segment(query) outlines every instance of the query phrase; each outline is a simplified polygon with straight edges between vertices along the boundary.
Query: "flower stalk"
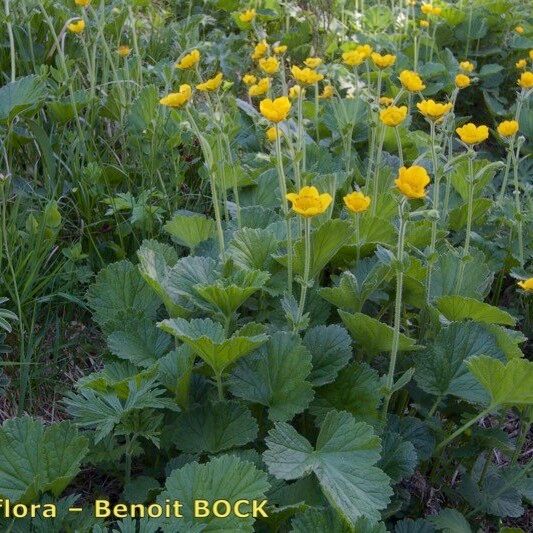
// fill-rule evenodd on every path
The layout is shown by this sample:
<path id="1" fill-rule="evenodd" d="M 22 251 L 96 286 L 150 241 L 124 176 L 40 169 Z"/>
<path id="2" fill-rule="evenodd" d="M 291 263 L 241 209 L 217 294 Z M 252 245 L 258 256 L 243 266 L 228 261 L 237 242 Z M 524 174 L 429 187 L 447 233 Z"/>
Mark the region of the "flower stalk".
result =
<path id="1" fill-rule="evenodd" d="M 309 279 L 311 259 L 311 218 L 306 218 L 304 225 L 304 268 L 298 312 L 296 324 L 300 323 L 304 313 L 307 291 L 309 283 Z"/>
<path id="2" fill-rule="evenodd" d="M 402 198 L 399 207 L 399 219 L 400 223 L 398 236 L 396 260 L 397 264 L 396 289 L 394 315 L 393 336 L 391 348 L 391 353 L 386 381 L 386 390 L 383 404 L 382 419 L 386 420 L 389 405 L 393 392 L 395 370 L 399 345 L 402 308 L 402 298 L 404 270 L 403 260 L 405 243 L 405 236 L 408 219 L 405 212 L 405 208 L 407 204 L 406 198 Z"/>
<path id="3" fill-rule="evenodd" d="M 289 207 L 287 197 L 287 191 L 286 180 L 283 163 L 281 147 L 281 131 L 278 123 L 275 124 L 276 132 L 275 149 L 278 174 L 278 179 L 281 197 L 281 205 L 285 220 L 287 237 L 287 289 L 290 295 L 292 294 L 293 268 L 293 254 L 291 222 L 289 216 Z"/>

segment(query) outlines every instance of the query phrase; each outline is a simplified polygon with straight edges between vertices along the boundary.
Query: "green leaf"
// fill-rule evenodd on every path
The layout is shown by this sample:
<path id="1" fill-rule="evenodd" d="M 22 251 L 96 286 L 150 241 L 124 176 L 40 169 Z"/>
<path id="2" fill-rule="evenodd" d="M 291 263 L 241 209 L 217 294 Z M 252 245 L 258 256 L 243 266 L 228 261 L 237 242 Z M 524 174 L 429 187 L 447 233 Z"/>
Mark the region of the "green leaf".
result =
<path id="1" fill-rule="evenodd" d="M 427 393 L 443 397 L 452 394 L 468 401 L 485 404 L 489 397 L 469 372 L 465 362 L 471 357 L 483 354 L 489 355 L 494 358 L 504 360 L 505 356 L 498 347 L 494 337 L 480 324 L 472 322 L 456 322 L 441 330 L 430 347 L 417 356 L 415 379 L 420 387 Z"/>
<path id="2" fill-rule="evenodd" d="M 483 327 L 495 337 L 497 345 L 502 351 L 508 359 L 523 357 L 523 353 L 518 344 L 525 343 L 527 339 L 524 334 L 519 331 L 508 329 L 495 324 L 488 324 Z"/>
<path id="3" fill-rule="evenodd" d="M 484 188 L 492 180 L 498 169 L 494 167 L 490 167 L 485 171 L 482 170 L 491 162 L 481 159 L 476 159 L 473 163 L 474 176 L 480 174 L 474 185 L 474 195 L 475 197 L 479 196 Z M 468 161 L 465 159 L 454 164 L 454 169 L 450 175 L 453 186 L 460 195 L 464 202 L 468 202 L 468 183 L 464 176 L 468 175 Z"/>
<path id="4" fill-rule="evenodd" d="M 325 418 L 328 412 L 332 409 L 350 412 L 357 421 L 363 421 L 369 423 L 375 423 L 378 419 L 378 408 L 381 398 L 379 373 L 366 364 L 354 362 L 340 371 L 339 375 L 335 381 L 320 388 L 317 392 L 317 396 L 311 407 L 311 412 L 321 420 Z"/>
<path id="5" fill-rule="evenodd" d="M 179 415 L 176 423 L 177 427 L 174 436 L 176 447 L 185 452 L 192 453 L 207 452 L 213 454 L 236 447 L 244 446 L 256 438 L 258 430 L 257 423 L 247 408 L 236 401 L 226 401 L 200 405 Z"/>
<path id="6" fill-rule="evenodd" d="M 32 75 L 23 77 L 0 88 L 0 123 L 6 123 L 10 122 L 18 115 L 25 112 L 35 112 L 46 96 L 46 88 L 45 83 L 37 76 Z"/>
<path id="7" fill-rule="evenodd" d="M 110 350 L 116 356 L 130 361 L 134 364 L 141 367 L 149 367 L 154 364 L 170 350 L 171 346 L 171 338 L 161 330 L 157 329 L 153 321 L 146 319 L 140 319 L 126 322 L 124 328 L 113 332 L 107 339 L 107 343 Z"/>
<path id="8" fill-rule="evenodd" d="M 336 533 L 372 533 L 386 533 L 386 529 L 383 523 L 374 524 L 363 518 L 358 519 L 353 529 L 342 520 L 338 513 L 331 509 L 326 509 L 310 508 L 295 518 L 291 522 L 291 533 L 323 533 L 327 532 Z"/>
<path id="9" fill-rule="evenodd" d="M 86 438 L 79 435 L 77 430 L 70 421 L 64 421 L 45 428 L 40 421 L 25 416 L 21 418 L 15 418 L 5 421 L 0 430 L 0 451 L 2 458 L 0 465 L 0 495 L 13 501 L 28 503 L 36 500 L 40 493 L 48 491 L 57 497 L 77 474 L 82 460 L 88 451 L 88 442 Z"/>
<path id="10" fill-rule="evenodd" d="M 360 312 L 364 303 L 370 296 L 374 292 L 378 289 L 391 268 L 380 262 L 376 257 L 371 258 L 364 258 L 357 262 L 355 269 L 352 271 L 346 271 L 341 274 L 337 285 L 320 289 L 318 294 L 337 307 L 345 311 L 352 312 Z"/>
<path id="11" fill-rule="evenodd" d="M 239 271 L 228 278 L 222 280 L 218 280 L 210 284 L 198 284 L 194 286 L 194 290 L 207 302 L 226 317 L 231 317 L 236 310 L 252 295 L 263 287 L 271 275 L 266 272 L 255 270 L 246 270 L 244 271 Z"/>
<path id="12" fill-rule="evenodd" d="M 310 508 L 295 518 L 291 522 L 291 533 L 322 533 L 328 531 L 338 533 L 351 533 L 352 529 L 343 521 L 338 513 L 331 509 L 324 509 Z"/>
<path id="13" fill-rule="evenodd" d="M 81 389 L 79 393 L 69 392 L 63 402 L 66 406 L 68 412 L 73 418 L 75 423 L 78 427 L 95 429 L 95 442 L 97 443 L 110 434 L 115 426 L 125 420 L 132 412 L 150 409 L 170 409 L 175 411 L 179 410 L 178 406 L 168 398 L 164 397 L 165 390 L 158 387 L 153 378 L 137 384 L 135 380 L 128 381 L 128 393 L 125 399 L 121 399 L 116 395 L 96 391 L 89 389 Z"/>
<path id="14" fill-rule="evenodd" d="M 195 355 L 192 349 L 187 345 L 183 344 L 177 349 L 171 352 L 165 357 L 160 360 L 158 365 L 159 373 L 159 379 L 161 383 L 174 393 L 177 403 L 183 408 L 188 407 L 189 401 L 189 391 L 191 383 L 191 378 L 195 359 Z"/>
<path id="15" fill-rule="evenodd" d="M 239 330 L 229 338 L 225 338 L 222 325 L 209 319 L 194 319 L 189 322 L 180 318 L 176 319 L 168 319 L 158 323 L 158 327 L 175 336 L 188 345 L 212 368 L 216 375 L 221 375 L 226 368 L 240 358 L 257 348 L 267 340 L 268 336 L 264 334 L 261 326 L 252 323 Z"/>
<path id="16" fill-rule="evenodd" d="M 168 264 L 164 255 L 151 246 L 146 246 L 144 242 L 137 252 L 137 256 L 139 261 L 138 269 L 142 277 L 164 304 L 167 311 L 172 317 L 179 316 L 186 316 L 189 312 L 188 307 L 188 303 L 184 297 L 172 290 L 171 282 L 173 271 Z"/>
<path id="17" fill-rule="evenodd" d="M 311 248 L 310 279 L 312 279 L 320 273 L 323 269 L 334 257 L 341 248 L 348 243 L 353 234 L 353 230 L 352 226 L 348 221 L 339 219 L 332 219 L 321 224 L 311 235 Z M 304 269 L 304 255 L 305 255 L 303 238 L 294 244 L 293 264 L 294 272 L 301 275 Z M 283 264 L 286 264 L 286 255 L 282 259 Z"/>
<path id="18" fill-rule="evenodd" d="M 366 352 L 370 354 L 376 354 L 391 350 L 394 331 L 393 328 L 369 316 L 362 313 L 356 313 L 352 314 L 339 310 L 339 315 L 352 336 L 356 345 L 360 346 Z M 399 346 L 399 351 L 409 351 L 418 349 L 416 345 L 416 340 L 400 333 Z"/>
<path id="19" fill-rule="evenodd" d="M 131 133 L 142 135 L 147 129 L 153 135 L 160 105 L 158 101 L 159 100 L 157 88 L 153 85 L 148 85 L 141 89 L 131 108 L 131 110 L 127 118 L 127 126 Z"/>
<path id="20" fill-rule="evenodd" d="M 389 415 L 386 431 L 395 432 L 401 435 L 403 439 L 412 443 L 416 451 L 418 458 L 422 461 L 428 460 L 432 455 L 435 445 L 435 440 L 434 433 L 427 423 L 415 417 L 407 416 L 400 417 L 395 415 Z"/>
<path id="21" fill-rule="evenodd" d="M 431 290 L 431 295 L 432 299 L 436 298 L 440 296 L 457 294 L 468 297 L 483 299 L 490 289 L 493 279 L 493 274 L 487 265 L 484 255 L 481 251 L 475 249 L 471 249 L 471 258 L 466 260 L 461 286 L 457 286 L 458 282 L 460 266 L 462 260 L 458 252 L 450 247 L 446 247 L 438 255 L 432 277 Z"/>
<path id="22" fill-rule="evenodd" d="M 346 366 L 352 355 L 351 340 L 346 330 L 342 326 L 335 324 L 326 326 L 322 325 L 307 329 L 303 339 L 304 344 L 312 355 L 312 369 L 310 379 L 314 386 L 320 386 L 334 381 L 340 369 Z"/>
<path id="23" fill-rule="evenodd" d="M 516 358 L 509 361 L 505 364 L 498 360 L 487 356 L 482 355 L 471 359 L 467 363 L 469 370 L 489 393 L 491 397 L 491 405 L 529 405 L 533 404 L 533 362 L 525 359 Z"/>
<path id="24" fill-rule="evenodd" d="M 522 504 L 522 497 L 516 486 L 506 478 L 504 469 L 490 465 L 483 477 L 482 474 L 485 456 L 481 455 L 472 468 L 470 472 L 463 473 L 457 492 L 461 496 L 474 508 L 482 512 L 501 517 L 511 517 L 516 518 L 522 515 L 524 511 Z"/>
<path id="25" fill-rule="evenodd" d="M 87 300 L 94 313 L 94 318 L 105 331 L 113 331 L 119 329 L 125 319 L 129 319 L 133 317 L 153 319 L 160 304 L 159 300 L 152 292 L 139 273 L 138 269 L 130 261 L 120 261 L 103 268 L 98 274 L 95 281 L 90 287 L 87 293 Z"/>
<path id="26" fill-rule="evenodd" d="M 234 233 L 233 239 L 229 245 L 227 251 L 228 256 L 232 258 L 235 264 L 242 269 L 259 270 L 267 270 L 269 265 L 272 261 L 271 256 L 275 254 L 278 248 L 279 241 L 273 231 L 266 229 L 262 229 L 242 228 Z"/>
<path id="27" fill-rule="evenodd" d="M 413 444 L 397 433 L 390 431 L 383 433 L 382 444 L 382 458 L 377 465 L 396 483 L 412 475 L 418 463 L 418 459 L 416 451 Z"/>
<path id="28" fill-rule="evenodd" d="M 195 524 L 203 524 L 206 531 L 215 532 L 252 532 L 254 519 L 252 516 L 241 518 L 232 513 L 226 518 L 215 518 L 212 513 L 207 518 L 195 518 L 194 513 L 194 501 L 199 499 L 208 500 L 211 504 L 216 500 L 226 500 L 233 504 L 239 499 L 254 500 L 262 500 L 270 486 L 265 473 L 257 469 L 252 463 L 230 455 L 224 455 L 213 459 L 206 464 L 190 463 L 179 469 L 173 471 L 166 481 L 165 490 L 157 500 L 163 504 L 167 498 L 172 501 L 179 500 L 183 505 L 181 511 L 183 518 L 167 519 L 168 531 L 175 531 L 172 527 L 176 527 L 183 521 Z M 239 509 L 244 513 L 251 513 L 251 505 L 242 505 Z"/>
<path id="29" fill-rule="evenodd" d="M 420 518 L 415 520 L 408 518 L 404 518 L 396 523 L 394 529 L 394 533 L 434 533 L 434 529 L 430 523 L 424 519 Z"/>
<path id="30" fill-rule="evenodd" d="M 157 479 L 149 476 L 142 475 L 133 479 L 124 485 L 123 498 L 130 503 L 144 503 L 154 498 L 155 494 L 159 493 L 161 487 Z"/>
<path id="31" fill-rule="evenodd" d="M 164 225 L 163 229 L 172 236 L 173 240 L 178 244 L 189 248 L 193 250 L 201 243 L 211 238 L 215 232 L 215 221 L 201 214 L 184 211 L 178 211 L 173 218 Z"/>
<path id="32" fill-rule="evenodd" d="M 514 326 L 517 321 L 513 316 L 499 308 L 472 298 L 455 295 L 450 295 L 441 297 L 436 300 L 435 304 L 438 309 L 448 320 L 455 321 L 459 321 L 469 319 L 490 324 L 500 324 Z"/>
<path id="33" fill-rule="evenodd" d="M 428 519 L 435 527 L 438 531 L 442 531 L 444 533 L 473 533 L 468 522 L 464 516 L 458 511 L 454 509 L 447 508 L 442 510 L 435 516 L 428 517 Z"/>
<path id="34" fill-rule="evenodd" d="M 49 101 L 46 106 L 50 116 L 54 121 L 63 124 L 75 118 L 77 113 L 79 115 L 92 101 L 89 90 L 76 90 L 73 95 L 62 99 Z"/>
<path id="35" fill-rule="evenodd" d="M 450 211 L 448 224 L 449 228 L 455 231 L 458 231 L 466 227 L 468 214 L 468 204 L 463 204 Z M 472 224 L 475 225 L 482 223 L 486 215 L 494 203 L 492 200 L 485 198 L 478 198 L 473 201 L 472 208 Z"/>
<path id="36" fill-rule="evenodd" d="M 378 468 L 374 465 L 380 459 L 380 440 L 373 433 L 371 426 L 364 423 L 357 423 L 349 413 L 330 411 L 322 423 L 315 448 L 291 426 L 282 422 L 277 423 L 266 438 L 267 450 L 262 456 L 271 474 L 280 479 L 296 479 L 312 472 L 317 476 L 321 487 L 329 502 L 353 527 L 359 518 L 365 517 L 373 521 L 380 520 L 380 510 L 384 509 L 389 502 L 392 491 L 389 484 L 389 478 Z"/>
<path id="37" fill-rule="evenodd" d="M 313 396 L 312 384 L 307 380 L 312 367 L 310 352 L 303 346 L 298 334 L 284 332 L 276 332 L 271 337 L 260 349 L 258 353 L 239 362 L 230 379 L 230 390 L 236 396 L 251 402 L 258 403 L 269 408 L 269 418 L 273 420 L 287 420 L 306 409 Z"/>

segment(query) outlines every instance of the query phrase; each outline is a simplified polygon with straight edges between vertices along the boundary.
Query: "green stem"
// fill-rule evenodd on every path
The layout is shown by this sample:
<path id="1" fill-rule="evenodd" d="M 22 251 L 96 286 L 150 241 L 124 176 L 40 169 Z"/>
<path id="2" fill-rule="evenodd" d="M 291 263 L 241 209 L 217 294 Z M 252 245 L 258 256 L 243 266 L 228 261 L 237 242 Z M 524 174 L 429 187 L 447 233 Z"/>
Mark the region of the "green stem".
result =
<path id="1" fill-rule="evenodd" d="M 430 147 L 432 162 L 434 178 L 432 206 L 435 210 L 439 211 L 440 176 L 436 150 L 436 130 L 434 121 L 430 121 Z M 433 262 L 433 255 L 435 252 L 437 233 L 437 220 L 432 220 L 431 236 L 426 284 L 426 299 L 429 304 L 430 297 L 432 276 Z"/>
<path id="2" fill-rule="evenodd" d="M 514 145 L 514 136 L 509 143 L 505 169 L 502 181 L 498 202 L 501 205 L 503 201 L 505 194 L 512 161 L 513 161 Z"/>
<path id="3" fill-rule="evenodd" d="M 402 303 L 403 281 L 403 260 L 405 241 L 405 235 L 407 223 L 407 219 L 405 215 L 405 208 L 407 201 L 404 197 L 399 206 L 399 212 L 400 224 L 397 247 L 397 255 L 396 259 L 398 266 L 396 281 L 396 288 L 394 318 L 394 326 L 390 360 L 388 372 L 386 380 L 386 390 L 383 405 L 382 417 L 385 422 L 393 389 L 395 369 L 399 346 Z"/>
<path id="4" fill-rule="evenodd" d="M 376 153 L 374 164 L 373 189 L 372 197 L 371 210 L 372 215 L 376 214 L 377 207 L 378 193 L 378 186 L 380 171 L 380 164 L 383 146 L 385 134 L 385 126 L 381 124 L 381 130 Z"/>
<path id="5" fill-rule="evenodd" d="M 305 237 L 305 250 L 304 267 L 303 278 L 301 288 L 300 300 L 298 310 L 297 321 L 297 325 L 299 324 L 302 318 L 305 306 L 307 290 L 309 281 L 310 266 L 311 260 L 311 218 L 307 217 L 305 221 L 304 233 Z"/>
<path id="6" fill-rule="evenodd" d="M 292 236 L 291 225 L 289 215 L 289 210 L 288 201 L 286 197 L 287 194 L 286 179 L 284 171 L 281 147 L 281 132 L 278 123 L 276 123 L 276 139 L 275 143 L 279 185 L 281 197 L 281 203 L 286 225 L 287 239 L 287 289 L 290 295 L 292 292 L 292 256 L 293 252 L 292 247 Z"/>
<path id="7" fill-rule="evenodd" d="M 354 214 L 354 228 L 356 243 L 356 261 L 358 262 L 360 258 L 360 225 L 359 216 L 356 214 Z"/>
<path id="8" fill-rule="evenodd" d="M 319 122 L 318 118 L 319 112 L 319 91 L 318 82 L 314 84 L 314 119 L 315 125 L 316 141 L 318 144 L 320 140 L 319 131 Z"/>
<path id="9" fill-rule="evenodd" d="M 224 399 L 224 393 L 222 379 L 222 375 L 217 373 L 218 374 L 215 374 L 217 386 L 218 395 L 218 399 L 221 401 L 225 400 Z"/>
<path id="10" fill-rule="evenodd" d="M 434 414 L 442 398 L 442 396 L 440 395 L 438 395 L 430 409 L 427 415 L 427 418 L 431 418 Z"/>
<path id="11" fill-rule="evenodd" d="M 142 64 L 142 60 L 138 44 L 138 37 L 136 29 L 135 19 L 131 5 L 128 5 L 128 16 L 130 20 L 130 23 L 132 31 L 132 36 L 134 51 L 136 56 L 139 82 L 139 85 L 142 86 L 143 82 Z"/>
<path id="12" fill-rule="evenodd" d="M 457 293 L 461 291 L 466 259 L 469 253 L 470 244 L 473 213 L 474 180 L 473 163 L 473 159 L 475 155 L 474 151 L 470 147 L 470 151 L 468 159 L 468 179 L 467 177 L 468 191 L 467 218 L 466 233 L 462 256 L 460 262 L 458 275 L 455 288 L 455 292 Z"/>
<path id="13" fill-rule="evenodd" d="M 394 130 L 397 143 L 398 153 L 400 161 L 400 167 L 403 167 L 404 165 L 403 153 L 401 140 L 398 127 L 395 127 Z"/>
<path id="14" fill-rule="evenodd" d="M 225 246 L 220 209 L 217 190 L 213 156 L 209 144 L 203 136 L 197 125 L 193 116 L 188 107 L 185 107 L 186 112 L 190 121 L 191 126 L 199 141 L 203 152 L 209 176 L 213 207 L 214 209 L 219 247 L 219 251 L 221 255 L 225 255 Z"/>
<path id="15" fill-rule="evenodd" d="M 9 38 L 10 55 L 11 71 L 11 82 L 14 82 L 16 78 L 16 65 L 15 44 L 13 31 L 10 14 L 10 0 L 4 0 L 4 4 L 5 16 L 7 20 L 7 30 Z"/>
<path id="16" fill-rule="evenodd" d="M 447 445 L 478 421 L 489 413 L 494 406 L 489 406 L 467 422 L 460 427 L 447 438 L 443 441 L 437 446 L 435 451 L 439 452 L 444 449 Z"/>
<path id="17" fill-rule="evenodd" d="M 518 170 L 519 162 L 520 145 L 518 145 L 516 150 L 513 154 L 513 173 L 514 189 L 513 194 L 514 194 L 517 223 L 518 244 L 519 256 L 519 262 L 521 267 L 524 268 L 524 256 L 523 233 L 523 226 L 520 197 L 520 190 Z"/>
<path id="18" fill-rule="evenodd" d="M 530 429 L 531 425 L 530 423 L 523 420 L 521 420 L 519 434 L 516 442 L 515 449 L 511 458 L 511 466 L 516 463 L 520 455 L 520 453 L 523 447 Z"/>

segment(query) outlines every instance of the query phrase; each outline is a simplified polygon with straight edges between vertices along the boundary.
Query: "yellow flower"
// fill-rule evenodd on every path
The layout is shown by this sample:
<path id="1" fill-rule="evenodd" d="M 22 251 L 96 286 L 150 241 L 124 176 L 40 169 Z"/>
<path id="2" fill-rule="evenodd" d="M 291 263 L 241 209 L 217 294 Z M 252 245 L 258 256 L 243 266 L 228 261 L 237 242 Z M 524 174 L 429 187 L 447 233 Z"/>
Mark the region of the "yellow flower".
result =
<path id="1" fill-rule="evenodd" d="M 525 89 L 529 89 L 533 88 L 533 72 L 529 71 L 525 71 L 527 72 L 522 73 L 518 81 L 518 85 Z"/>
<path id="2" fill-rule="evenodd" d="M 159 103 L 168 107 L 177 108 L 181 107 L 189 101 L 192 94 L 191 86 L 187 84 L 183 84 L 179 86 L 179 91 L 174 93 L 170 93 L 166 96 L 160 99 Z"/>
<path id="3" fill-rule="evenodd" d="M 178 68 L 183 70 L 191 68 L 198 64 L 200 60 L 200 53 L 198 49 L 194 49 L 189 53 L 182 57 L 183 58 L 174 65 Z"/>
<path id="4" fill-rule="evenodd" d="M 267 139 L 271 142 L 272 142 L 276 141 L 277 137 L 278 136 L 276 127 L 271 127 L 267 129 L 266 134 Z"/>
<path id="5" fill-rule="evenodd" d="M 419 25 L 421 26 L 419 27 L 428 28 L 430 26 L 430 22 L 427 20 L 420 20 Z"/>
<path id="6" fill-rule="evenodd" d="M 273 48 L 274 53 L 279 55 L 284 54 L 287 50 L 287 46 L 285 45 L 278 45 Z"/>
<path id="7" fill-rule="evenodd" d="M 85 28 L 85 24 L 84 20 L 80 19 L 76 21 L 69 24 L 68 24 L 67 28 L 70 32 L 75 33 L 82 33 Z"/>
<path id="8" fill-rule="evenodd" d="M 371 58 L 375 66 L 381 69 L 387 68 L 391 66 L 395 63 L 396 59 L 396 55 L 388 54 L 382 55 L 378 53 L 374 52 L 371 54 Z"/>
<path id="9" fill-rule="evenodd" d="M 302 87 L 299 85 L 295 85 L 289 88 L 289 97 L 292 98 L 298 98 L 302 92 Z"/>
<path id="10" fill-rule="evenodd" d="M 329 99 L 333 97 L 334 93 L 334 89 L 332 85 L 328 85 L 324 86 L 323 90 L 319 97 L 322 99 Z"/>
<path id="11" fill-rule="evenodd" d="M 292 66 L 291 71 L 294 77 L 298 82 L 303 84 L 310 85 L 321 81 L 324 77 L 323 75 L 316 72 L 308 67 L 302 69 L 296 66 Z"/>
<path id="12" fill-rule="evenodd" d="M 524 29 L 523 27 L 519 25 L 520 26 L 515 27 L 515 32 L 519 34 L 523 34 L 524 33 Z"/>
<path id="13" fill-rule="evenodd" d="M 391 106 L 387 108 L 380 111 L 380 120 L 386 125 L 391 127 L 395 127 L 402 123 L 406 118 L 408 110 L 406 106 L 396 107 L 398 106 Z"/>
<path id="14" fill-rule="evenodd" d="M 461 70 L 464 72 L 466 72 L 470 73 L 475 69 L 474 64 L 468 61 L 461 61 L 459 65 Z"/>
<path id="15" fill-rule="evenodd" d="M 291 109 L 291 103 L 287 97 L 283 96 L 273 100 L 268 98 L 261 101 L 260 104 L 260 111 L 263 116 L 272 122 L 277 123 L 282 121 L 286 119 Z"/>
<path id="16" fill-rule="evenodd" d="M 257 78 L 255 75 L 251 74 L 245 74 L 242 79 L 245 84 L 248 85 L 252 85 L 256 83 L 257 82 Z"/>
<path id="17" fill-rule="evenodd" d="M 285 196 L 292 204 L 292 209 L 297 213 L 304 217 L 312 217 L 324 213 L 332 202 L 331 194 L 325 193 L 320 194 L 318 190 L 313 186 L 305 186 L 297 193 L 290 193 Z"/>
<path id="18" fill-rule="evenodd" d="M 269 48 L 267 42 L 263 40 L 257 44 L 254 49 L 254 51 L 251 56 L 252 60 L 257 60 L 265 56 Z"/>
<path id="19" fill-rule="evenodd" d="M 462 89 L 466 88 L 470 86 L 471 82 L 469 77 L 463 74 L 457 74 L 455 78 L 455 84 L 457 88 Z"/>
<path id="20" fill-rule="evenodd" d="M 257 84 L 251 85 L 248 92 L 249 96 L 261 96 L 265 94 L 269 90 L 270 86 L 270 78 L 261 78 Z"/>
<path id="21" fill-rule="evenodd" d="M 349 66 L 357 66 L 365 61 L 365 57 L 362 53 L 355 50 L 350 50 L 343 53 L 342 56 L 343 63 Z"/>
<path id="22" fill-rule="evenodd" d="M 430 183 L 430 179 L 426 169 L 420 166 L 414 165 L 408 168 L 402 166 L 399 170 L 399 174 L 395 182 L 398 189 L 407 197 L 413 199 L 424 198 L 426 194 L 425 188 Z"/>
<path id="23" fill-rule="evenodd" d="M 273 56 L 266 58 L 261 58 L 259 61 L 259 66 L 264 72 L 268 74 L 272 74 L 276 73 L 279 69 L 279 62 L 277 58 Z"/>
<path id="24" fill-rule="evenodd" d="M 435 16 L 440 16 L 442 12 L 442 8 L 438 6 L 433 6 L 432 12 L 431 14 Z"/>
<path id="25" fill-rule="evenodd" d="M 498 125 L 497 130 L 499 134 L 503 137 L 512 137 L 518 132 L 519 128 L 519 123 L 515 120 L 511 120 L 509 121 L 503 121 Z"/>
<path id="26" fill-rule="evenodd" d="M 322 59 L 318 57 L 308 57 L 304 62 L 304 64 L 308 67 L 312 69 L 316 69 L 318 66 L 322 64 Z"/>
<path id="27" fill-rule="evenodd" d="M 425 89 L 426 87 L 419 75 L 415 71 L 403 70 L 400 74 L 399 78 L 402 85 L 405 89 L 411 92 L 419 92 Z"/>
<path id="28" fill-rule="evenodd" d="M 424 100 L 418 103 L 417 102 L 417 107 L 420 112 L 427 118 L 431 120 L 439 120 L 451 110 L 453 106 L 451 103 L 438 103 L 431 99 L 427 100 Z"/>
<path id="29" fill-rule="evenodd" d="M 373 51 L 373 50 L 372 46 L 368 44 L 363 44 L 365 45 L 358 45 L 355 50 L 359 53 L 363 55 L 364 59 L 366 59 L 370 57 Z"/>
<path id="30" fill-rule="evenodd" d="M 456 129 L 456 132 L 464 143 L 472 145 L 480 143 L 487 139 L 489 135 L 489 131 L 487 126 L 483 125 L 477 127 L 472 123 L 468 123 L 461 127 Z"/>
<path id="31" fill-rule="evenodd" d="M 200 84 L 196 85 L 196 88 L 201 91 L 214 91 L 218 89 L 222 83 L 223 77 L 222 73 L 218 73 L 215 77 L 211 78 Z"/>
<path id="32" fill-rule="evenodd" d="M 431 4 L 425 3 L 421 5 L 421 11 L 422 13 L 427 15 L 432 14 L 433 10 L 433 6 Z"/>
<path id="33" fill-rule="evenodd" d="M 379 104 L 387 107 L 392 105 L 394 101 L 392 98 L 386 96 L 382 96 L 379 100 Z"/>
<path id="34" fill-rule="evenodd" d="M 517 282 L 517 285 L 521 287 L 524 291 L 529 292 L 533 292 L 533 277 L 528 279 Z"/>
<path id="35" fill-rule="evenodd" d="M 244 23 L 248 23 L 252 21 L 256 16 L 256 10 L 254 9 L 247 9 L 239 14 L 239 20 Z"/>
<path id="36" fill-rule="evenodd" d="M 121 57 L 126 57 L 131 53 L 131 49 L 129 46 L 125 45 L 120 45 L 117 50 L 118 55 Z"/>
<path id="37" fill-rule="evenodd" d="M 362 192 L 358 191 L 347 194 L 343 199 L 344 203 L 348 209 L 354 213 L 360 213 L 366 211 L 370 205 L 372 199 L 368 196 L 365 196 Z"/>
<path id="38" fill-rule="evenodd" d="M 76 6 L 84 7 L 88 6 L 91 2 L 91 0 L 74 0 Z"/>
<path id="39" fill-rule="evenodd" d="M 521 59 L 515 63 L 516 68 L 519 69 L 525 69 L 527 66 L 527 60 L 525 59 Z"/>

